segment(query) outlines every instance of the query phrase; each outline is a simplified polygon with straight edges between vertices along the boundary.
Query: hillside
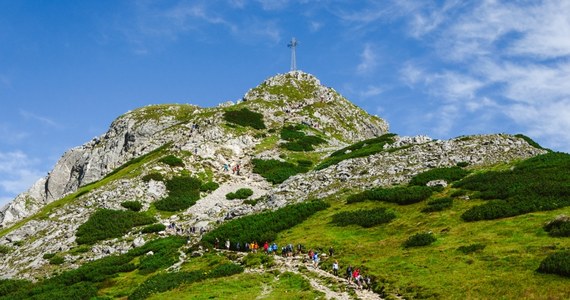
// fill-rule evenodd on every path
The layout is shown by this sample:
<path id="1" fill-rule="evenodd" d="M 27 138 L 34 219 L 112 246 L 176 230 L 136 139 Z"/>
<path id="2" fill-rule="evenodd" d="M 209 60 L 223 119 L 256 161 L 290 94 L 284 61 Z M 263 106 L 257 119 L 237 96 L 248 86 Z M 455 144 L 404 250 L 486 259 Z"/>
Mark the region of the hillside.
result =
<path id="1" fill-rule="evenodd" d="M 570 219 L 560 215 L 570 215 L 569 154 L 548 152 L 525 136 L 502 134 L 464 136 L 442 141 L 423 136 L 403 137 L 389 132 L 387 122 L 365 112 L 311 75 L 299 71 L 273 76 L 247 92 L 240 101 L 206 109 L 186 104 L 145 106 L 118 117 L 105 134 L 65 153 L 48 175 L 0 210 L 0 277 L 0 299 L 107 298 L 150 299 L 241 298 L 253 295 L 260 298 L 347 298 L 377 299 L 384 298 L 513 298 L 562 299 L 570 297 L 569 272 L 541 265 L 548 255 L 555 255 L 553 265 L 568 265 L 570 245 L 566 232 Z M 302 244 L 304 256 L 312 248 L 322 255 L 319 269 L 298 258 L 284 258 L 234 251 L 253 241 L 274 241 L 280 246 Z M 332 259 L 326 255 L 331 246 L 343 272 L 349 263 L 372 278 L 373 291 L 364 291 L 331 273 Z M 222 245 L 230 239 L 231 252 L 212 249 L 217 240 Z M 417 234 L 411 246 L 403 246 L 409 238 Z"/>

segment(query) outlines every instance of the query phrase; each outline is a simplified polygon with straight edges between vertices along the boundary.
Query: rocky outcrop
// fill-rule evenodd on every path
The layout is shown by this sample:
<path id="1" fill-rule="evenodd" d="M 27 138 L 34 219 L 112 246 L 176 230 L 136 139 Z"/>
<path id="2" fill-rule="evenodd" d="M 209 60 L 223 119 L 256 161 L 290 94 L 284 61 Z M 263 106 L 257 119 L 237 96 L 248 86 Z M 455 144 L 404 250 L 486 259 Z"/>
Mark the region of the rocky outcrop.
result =
<path id="1" fill-rule="evenodd" d="M 484 166 L 489 166 L 497 163 L 523 159 L 546 153 L 545 150 L 535 148 L 522 139 L 509 135 L 498 134 L 494 135 L 479 135 L 444 141 L 438 140 L 434 141 L 425 136 L 411 137 L 398 137 L 395 143 L 385 147 L 387 151 L 366 157 L 350 159 L 324 169 L 294 176 L 290 178 L 272 191 L 271 202 L 277 207 L 300 199 L 315 198 L 322 198 L 339 192 L 344 189 L 362 189 L 383 186 L 390 186 L 408 182 L 415 175 L 435 167 L 449 167 L 461 162 L 468 163 L 471 167 Z"/>

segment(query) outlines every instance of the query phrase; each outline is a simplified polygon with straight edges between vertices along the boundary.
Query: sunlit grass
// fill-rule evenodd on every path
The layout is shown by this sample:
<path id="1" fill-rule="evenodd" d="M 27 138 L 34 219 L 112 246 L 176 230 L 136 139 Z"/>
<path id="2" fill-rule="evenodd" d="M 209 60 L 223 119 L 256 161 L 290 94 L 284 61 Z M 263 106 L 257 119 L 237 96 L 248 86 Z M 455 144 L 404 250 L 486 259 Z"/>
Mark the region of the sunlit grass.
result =
<path id="1" fill-rule="evenodd" d="M 374 275 L 389 292 L 422 298 L 429 297 L 453 299 L 482 298 L 504 298 L 508 299 L 533 298 L 564 299 L 570 297 L 569 278 L 536 273 L 536 269 L 546 256 L 556 250 L 570 248 L 570 239 L 549 237 L 542 227 L 545 222 L 562 213 L 570 214 L 570 208 L 528 214 L 496 221 L 464 222 L 459 218 L 463 211 L 482 202 L 456 199 L 452 208 L 441 212 L 425 213 L 420 212 L 426 202 L 403 206 L 386 203 L 368 202 L 347 205 L 335 199 L 329 209 L 319 212 L 301 224 L 279 235 L 277 244 L 302 243 L 308 249 L 319 249 L 325 253 L 331 245 L 335 250 L 335 259 L 339 260 L 342 274 L 348 264 L 362 268 L 364 273 Z M 339 211 L 376 208 L 386 207 L 396 212 L 397 216 L 392 222 L 367 229 L 356 226 L 338 227 L 330 223 L 333 214 Z M 438 240 L 430 246 L 405 249 L 401 244 L 414 233 L 432 231 Z M 479 242 L 487 246 L 483 250 L 465 255 L 456 248 Z M 332 260 L 323 260 L 322 265 L 329 271 Z"/>

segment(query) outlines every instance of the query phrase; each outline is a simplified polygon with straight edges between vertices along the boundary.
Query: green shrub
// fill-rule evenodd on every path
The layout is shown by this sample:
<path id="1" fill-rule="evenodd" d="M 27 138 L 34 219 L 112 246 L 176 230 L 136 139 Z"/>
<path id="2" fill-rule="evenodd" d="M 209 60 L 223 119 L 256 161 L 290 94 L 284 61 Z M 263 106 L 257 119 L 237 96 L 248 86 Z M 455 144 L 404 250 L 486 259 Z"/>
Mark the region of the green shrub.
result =
<path id="1" fill-rule="evenodd" d="M 435 189 L 435 188 L 423 186 L 409 186 L 407 187 L 378 188 L 373 189 L 349 196 L 347 199 L 347 204 L 369 200 L 381 201 L 400 204 L 398 205 L 404 205 L 416 203 L 424 200 L 430 197 Z"/>
<path id="2" fill-rule="evenodd" d="M 0 297 L 9 296 L 9 295 L 22 290 L 27 290 L 31 288 L 33 284 L 30 282 L 25 280 L 13 279 L 0 279 Z"/>
<path id="3" fill-rule="evenodd" d="M 474 244 L 473 244 L 466 246 L 461 246 L 457 248 L 457 250 L 465 254 L 467 254 L 480 251 L 484 249 L 486 246 L 486 245 L 478 243 Z"/>
<path id="4" fill-rule="evenodd" d="M 300 159 L 296 161 L 298 162 L 297 163 L 299 167 L 303 167 L 310 168 L 313 164 L 313 162 L 309 160 Z"/>
<path id="5" fill-rule="evenodd" d="M 155 293 L 162 293 L 176 288 L 182 284 L 187 284 L 204 280 L 210 278 L 216 278 L 229 276 L 243 272 L 243 267 L 232 263 L 228 263 L 219 266 L 210 271 L 202 270 L 186 272 L 164 273 L 155 275 L 149 278 L 138 287 L 135 290 L 127 299 L 132 300 L 145 299 L 149 296 Z"/>
<path id="6" fill-rule="evenodd" d="M 306 126 L 303 125 L 290 125 L 282 128 L 280 135 L 281 139 L 288 141 L 281 146 L 286 149 L 292 151 L 313 151 L 315 146 L 321 144 L 326 143 L 326 140 L 316 136 L 307 136 L 304 132 L 300 131 Z"/>
<path id="7" fill-rule="evenodd" d="M 550 236 L 557 237 L 570 237 L 570 218 L 566 216 L 562 215 L 551 221 L 547 223 L 544 227 L 545 231 L 547 231 L 548 232 Z"/>
<path id="8" fill-rule="evenodd" d="M 429 182 L 435 180 L 444 180 L 448 182 L 448 183 L 459 180 L 469 174 L 469 171 L 463 169 L 459 167 L 449 167 L 445 168 L 438 168 L 432 169 L 416 175 L 412 178 L 409 184 L 412 185 L 417 185 L 421 186 L 425 185 Z"/>
<path id="9" fill-rule="evenodd" d="M 265 129 L 266 127 L 263 120 L 263 115 L 259 113 L 253 112 L 246 108 L 240 109 L 242 110 L 226 111 L 224 114 L 224 119 L 228 122 L 243 126 L 247 126 L 251 127 L 255 129 Z"/>
<path id="10" fill-rule="evenodd" d="M 237 199 L 246 199 L 253 195 L 253 191 L 251 189 L 247 188 L 241 188 L 234 192 L 233 192 L 226 194 L 226 199 L 230 200 Z"/>
<path id="11" fill-rule="evenodd" d="M 570 251 L 566 250 L 567 251 L 561 251 L 552 254 L 547 257 L 541 262 L 539 267 L 538 272 L 550 274 L 555 274 L 567 277 L 570 277 Z"/>
<path id="12" fill-rule="evenodd" d="M 88 262 L 76 269 L 65 271 L 57 275 L 34 284 L 25 281 L 13 282 L 0 281 L 0 299 L 22 299 L 94 299 L 97 297 L 98 287 L 101 287 L 101 283 L 121 272 L 130 272 L 138 268 L 132 262 L 134 258 L 142 256 L 147 257 L 146 253 L 152 251 L 162 259 L 162 264 L 154 264 L 162 268 L 167 267 L 178 260 L 179 255 L 178 250 L 182 245 L 186 244 L 186 239 L 182 237 L 173 237 L 175 236 L 149 242 L 142 246 L 131 250 L 125 254 L 108 256 L 94 261 Z M 162 255 L 166 252 L 171 255 Z M 11 288 L 8 290 L 3 290 L 6 288 Z"/>
<path id="13" fill-rule="evenodd" d="M 259 201 L 263 201 L 266 200 L 266 197 L 263 196 L 255 199 L 247 199 L 243 201 L 243 204 L 247 204 L 253 206 L 255 206 Z"/>
<path id="14" fill-rule="evenodd" d="M 276 237 L 277 233 L 290 228 L 302 222 L 318 211 L 326 209 L 329 205 L 320 200 L 317 200 L 286 206 L 275 211 L 271 211 L 258 214 L 245 216 L 241 218 L 232 220 L 219 226 L 202 237 L 202 241 L 213 245 L 217 237 L 221 241 L 229 240 L 232 241 L 231 245 L 235 245 L 236 241 L 242 244 L 246 242 L 259 241 L 273 241 Z"/>
<path id="15" fill-rule="evenodd" d="M 493 200 L 467 210 L 461 217 L 466 221 L 473 221 L 508 217 L 536 211 L 545 211 L 570 206 L 570 162 L 570 154 L 550 152 L 546 154 L 537 156 L 518 163 L 513 169 L 506 171 L 491 171 L 472 175 L 454 184 L 454 187 L 477 192 L 472 197 Z"/>
<path id="16" fill-rule="evenodd" d="M 161 158 L 159 161 L 172 167 L 184 167 L 185 165 L 182 159 L 179 158 L 171 154 Z"/>
<path id="17" fill-rule="evenodd" d="M 464 168 L 465 167 L 469 166 L 469 162 L 462 161 L 464 162 L 459 162 L 455 165 L 458 167 Z"/>
<path id="18" fill-rule="evenodd" d="M 546 149 L 541 146 L 536 142 L 529 137 L 525 135 L 521 134 L 517 134 L 514 136 L 520 138 L 524 140 L 530 145 L 536 148 L 540 149 L 549 150 L 547 149 Z"/>
<path id="19" fill-rule="evenodd" d="M 157 209 L 164 211 L 178 211 L 186 209 L 194 204 L 200 197 L 200 188 L 202 185 L 199 179 L 187 176 L 177 176 L 167 181 L 166 186 L 169 193 L 167 197 L 157 201 L 154 204 Z"/>
<path id="20" fill-rule="evenodd" d="M 4 245 L 0 245 L 0 254 L 5 254 L 9 253 L 12 249 L 11 247 Z"/>
<path id="21" fill-rule="evenodd" d="M 164 224 L 158 223 L 156 224 L 148 225 L 141 230 L 141 233 L 154 233 L 163 231 L 167 228 L 166 227 Z"/>
<path id="22" fill-rule="evenodd" d="M 157 172 L 152 172 L 154 173 L 150 173 L 142 177 L 142 179 L 144 182 L 148 182 L 152 180 L 157 181 L 164 181 L 164 178 L 162 174 Z"/>
<path id="23" fill-rule="evenodd" d="M 443 197 L 445 198 L 440 198 L 428 201 L 427 203 L 427 207 L 423 208 L 421 212 L 432 212 L 441 211 L 443 210 L 451 207 L 453 203 L 453 199 L 448 197 Z"/>
<path id="24" fill-rule="evenodd" d="M 205 183 L 200 186 L 200 191 L 205 192 L 214 191 L 219 188 L 219 184 L 215 182 L 211 181 Z"/>
<path id="25" fill-rule="evenodd" d="M 394 213 L 385 209 L 387 208 L 375 208 L 377 209 L 363 210 L 363 209 L 355 211 L 343 212 L 338 213 L 332 216 L 332 221 L 330 222 L 339 226 L 358 225 L 367 228 L 375 226 L 381 224 L 388 223 L 396 217 Z"/>
<path id="26" fill-rule="evenodd" d="M 431 233 L 417 233 L 406 240 L 403 245 L 406 248 L 415 247 L 426 246 L 431 244 L 437 240 L 437 238 Z"/>
<path id="27" fill-rule="evenodd" d="M 65 261 L 65 259 L 63 257 L 59 256 L 54 256 L 48 260 L 51 265 L 60 265 L 64 263 Z"/>
<path id="28" fill-rule="evenodd" d="M 44 259 L 48 259 L 48 260 L 52 258 L 57 254 L 55 253 L 46 253 L 41 257 Z"/>
<path id="29" fill-rule="evenodd" d="M 305 132 L 299 131 L 306 127 L 300 124 L 296 124 L 298 125 L 291 125 L 283 127 L 280 132 L 280 138 L 287 141 L 293 141 L 301 138 L 305 136 Z"/>
<path id="30" fill-rule="evenodd" d="M 76 242 L 79 244 L 92 244 L 98 241 L 122 236 L 136 226 L 150 224 L 156 222 L 155 218 L 144 214 L 131 211 L 122 211 L 106 209 L 100 209 L 93 214 L 86 222 L 78 227 L 76 234 Z"/>
<path id="31" fill-rule="evenodd" d="M 142 208 L 142 204 L 138 201 L 126 201 L 121 203 L 121 206 L 125 208 L 135 212 L 139 212 Z"/>
<path id="32" fill-rule="evenodd" d="M 395 139 L 393 138 L 397 135 L 389 133 L 390 134 L 385 134 L 379 137 L 362 141 L 334 152 L 327 158 L 320 163 L 316 168 L 318 170 L 337 164 L 342 161 L 348 159 L 360 157 L 364 157 L 368 156 L 384 151 L 384 145 L 394 143 Z"/>
<path id="33" fill-rule="evenodd" d="M 272 159 L 270 160 L 254 159 L 252 160 L 253 166 L 253 172 L 260 175 L 270 182 L 274 184 L 282 183 L 283 182 L 290 177 L 299 173 L 304 173 L 308 171 L 308 168 L 300 166 L 298 166 L 288 162 L 283 162 L 278 160 Z"/>

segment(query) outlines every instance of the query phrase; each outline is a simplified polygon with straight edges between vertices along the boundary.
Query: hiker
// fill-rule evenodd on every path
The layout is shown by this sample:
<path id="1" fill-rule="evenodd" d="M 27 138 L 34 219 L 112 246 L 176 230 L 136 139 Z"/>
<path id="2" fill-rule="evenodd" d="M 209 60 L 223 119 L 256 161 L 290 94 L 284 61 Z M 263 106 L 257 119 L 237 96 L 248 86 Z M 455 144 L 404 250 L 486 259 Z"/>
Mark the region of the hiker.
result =
<path id="1" fill-rule="evenodd" d="M 302 248 L 303 248 L 302 244 L 299 243 L 297 247 L 297 254 L 301 254 L 302 252 Z"/>
<path id="2" fill-rule="evenodd" d="M 240 173 L 240 166 L 238 163 L 236 166 L 236 175 L 238 175 L 239 177 Z"/>
<path id="3" fill-rule="evenodd" d="M 336 276 L 338 276 L 338 269 L 339 267 L 338 262 L 339 261 L 335 260 L 332 266 L 333 274 Z"/>
<path id="4" fill-rule="evenodd" d="M 229 170 L 229 166 L 227 163 L 223 165 L 223 168 L 225 172 L 228 172 Z"/>
<path id="5" fill-rule="evenodd" d="M 367 275 L 364 280 L 366 284 L 366 288 L 370 291 L 372 290 L 371 277 L 368 275 Z"/>
<path id="6" fill-rule="evenodd" d="M 334 250 L 332 246 L 331 246 L 328 251 L 329 251 L 329 257 L 332 257 L 334 253 Z"/>
<path id="7" fill-rule="evenodd" d="M 309 261 L 313 260 L 314 254 L 313 250 L 311 248 L 308 253 Z"/>
<path id="8" fill-rule="evenodd" d="M 239 251 L 241 250 L 240 247 L 241 246 L 239 240 L 236 244 L 236 250 Z"/>
<path id="9" fill-rule="evenodd" d="M 227 239 L 225 245 L 227 250 L 230 250 L 230 244 L 231 246 L 230 242 L 230 241 L 231 240 Z"/>
<path id="10" fill-rule="evenodd" d="M 315 252 L 313 258 L 313 266 L 316 268 L 318 268 L 319 260 L 318 254 L 319 253 Z"/>
<path id="11" fill-rule="evenodd" d="M 267 241 L 266 241 L 263 246 L 264 251 L 267 255 L 269 253 L 268 248 L 269 250 L 269 245 Z"/>
<path id="12" fill-rule="evenodd" d="M 249 252 L 250 248 L 250 244 L 249 243 L 245 243 L 245 252 Z"/>
<path id="13" fill-rule="evenodd" d="M 352 278 L 353 277 L 355 282 L 359 288 L 362 288 L 360 280 L 361 280 L 360 271 L 357 267 L 353 272 Z"/>
<path id="14" fill-rule="evenodd" d="M 257 242 L 255 240 L 254 243 L 254 247 L 256 254 L 257 252 L 257 251 L 259 248 L 259 246 Z"/>
<path id="15" fill-rule="evenodd" d="M 346 278 L 349 282 L 350 284 L 352 281 L 352 275 L 353 270 L 351 265 L 349 265 L 346 270 Z"/>
<path id="16" fill-rule="evenodd" d="M 274 254 L 277 254 L 278 249 L 278 245 L 274 242 L 272 245 L 272 250 Z"/>

